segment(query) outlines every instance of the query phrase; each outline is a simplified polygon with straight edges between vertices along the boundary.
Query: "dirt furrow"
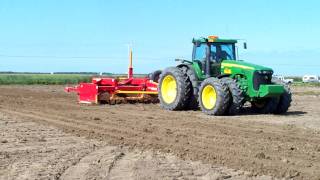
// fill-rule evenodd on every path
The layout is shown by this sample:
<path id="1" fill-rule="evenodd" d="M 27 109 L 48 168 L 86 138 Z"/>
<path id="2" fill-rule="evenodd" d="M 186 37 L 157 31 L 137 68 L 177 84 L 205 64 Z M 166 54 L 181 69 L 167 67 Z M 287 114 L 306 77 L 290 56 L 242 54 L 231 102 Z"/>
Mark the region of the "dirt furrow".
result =
<path id="1" fill-rule="evenodd" d="M 64 133 L 57 129 L 47 124 L 41 125 L 30 121 L 30 117 L 22 117 L 18 115 L 10 114 L 5 115 L 0 111 L 0 130 L 1 134 L 0 153 L 0 179 L 84 179 L 185 179 L 221 179 L 225 178 L 242 179 L 263 179 L 270 180 L 272 177 L 264 176 L 257 176 L 253 177 L 249 172 L 237 171 L 223 167 L 217 167 L 199 162 L 183 161 L 170 154 L 163 154 L 158 152 L 142 151 L 138 149 L 129 152 L 127 148 L 112 146 L 105 146 L 105 143 L 94 139 L 90 140 Z"/>

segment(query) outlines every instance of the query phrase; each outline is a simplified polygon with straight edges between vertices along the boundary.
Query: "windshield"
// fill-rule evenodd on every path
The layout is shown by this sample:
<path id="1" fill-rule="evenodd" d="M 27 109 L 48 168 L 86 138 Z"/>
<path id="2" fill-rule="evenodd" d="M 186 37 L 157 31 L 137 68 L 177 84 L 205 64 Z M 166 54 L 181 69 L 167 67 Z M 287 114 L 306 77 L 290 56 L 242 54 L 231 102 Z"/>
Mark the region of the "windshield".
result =
<path id="1" fill-rule="evenodd" d="M 235 54 L 234 49 L 235 51 L 234 44 L 215 43 L 212 43 L 211 46 L 211 59 L 216 61 L 221 62 L 221 60 L 235 60 Z"/>
<path id="2" fill-rule="evenodd" d="M 221 58 L 225 60 L 233 60 L 235 59 L 234 55 L 233 46 L 232 44 L 221 44 Z"/>

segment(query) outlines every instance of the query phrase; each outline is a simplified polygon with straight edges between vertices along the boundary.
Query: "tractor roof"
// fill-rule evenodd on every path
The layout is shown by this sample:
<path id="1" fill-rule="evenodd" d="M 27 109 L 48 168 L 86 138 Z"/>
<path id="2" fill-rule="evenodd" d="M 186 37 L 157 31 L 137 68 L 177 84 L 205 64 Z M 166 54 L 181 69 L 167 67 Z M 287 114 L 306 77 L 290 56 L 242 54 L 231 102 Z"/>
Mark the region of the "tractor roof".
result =
<path id="1" fill-rule="evenodd" d="M 217 36 L 208 36 L 207 38 L 203 37 L 197 38 L 193 38 L 192 42 L 194 43 L 197 42 L 201 43 L 210 42 L 228 43 L 237 43 L 237 40 L 235 39 L 222 39 Z"/>

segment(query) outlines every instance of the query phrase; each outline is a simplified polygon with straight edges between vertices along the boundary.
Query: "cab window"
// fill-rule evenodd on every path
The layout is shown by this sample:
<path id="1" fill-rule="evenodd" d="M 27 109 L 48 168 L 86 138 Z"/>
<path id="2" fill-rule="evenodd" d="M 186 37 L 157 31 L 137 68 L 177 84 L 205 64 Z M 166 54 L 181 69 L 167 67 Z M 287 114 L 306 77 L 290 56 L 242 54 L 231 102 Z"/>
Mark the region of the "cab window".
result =
<path id="1" fill-rule="evenodd" d="M 206 59 L 206 52 L 207 44 L 201 44 L 200 46 L 196 47 L 195 52 L 195 54 L 194 59 L 202 61 Z"/>
<path id="2" fill-rule="evenodd" d="M 210 61 L 213 62 L 217 62 L 217 46 L 213 44 L 210 46 L 210 52 L 211 50 L 210 55 Z"/>
<path id="3" fill-rule="evenodd" d="M 233 51 L 233 45 L 231 44 L 221 44 L 221 55 L 220 60 L 233 60 L 235 59 Z"/>

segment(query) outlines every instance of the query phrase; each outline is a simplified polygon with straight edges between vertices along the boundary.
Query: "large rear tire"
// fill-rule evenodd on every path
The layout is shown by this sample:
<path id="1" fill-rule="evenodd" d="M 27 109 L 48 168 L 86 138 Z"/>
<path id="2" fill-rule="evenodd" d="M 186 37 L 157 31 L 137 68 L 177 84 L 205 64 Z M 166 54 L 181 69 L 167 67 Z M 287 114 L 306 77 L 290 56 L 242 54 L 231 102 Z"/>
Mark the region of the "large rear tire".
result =
<path id="1" fill-rule="evenodd" d="M 201 84 L 199 91 L 199 103 L 201 110 L 205 113 L 209 115 L 224 115 L 228 107 L 230 99 L 230 94 L 228 91 L 228 87 L 223 84 L 216 78 L 209 78 L 204 80 Z"/>
<path id="2" fill-rule="evenodd" d="M 191 90 L 192 87 L 190 81 L 189 81 L 186 73 L 185 73 L 180 69 L 176 67 L 169 67 L 162 72 L 160 76 L 158 88 L 158 94 L 160 102 L 161 107 L 167 110 L 181 110 L 185 109 L 188 103 L 188 99 L 190 98 Z"/>
<path id="3" fill-rule="evenodd" d="M 234 79 L 227 77 L 223 77 L 225 78 L 220 79 L 222 83 L 226 85 L 227 86 L 231 96 L 231 99 L 230 104 L 227 111 L 226 110 L 226 114 L 230 115 L 234 115 L 239 114 L 243 106 L 244 102 L 244 98 L 243 91 L 240 87 L 238 83 Z"/>
<path id="4" fill-rule="evenodd" d="M 180 67 L 180 68 L 183 72 L 187 74 L 188 78 L 188 79 L 190 82 L 192 87 L 191 90 L 190 99 L 189 97 L 188 103 L 186 107 L 189 110 L 198 110 L 199 108 L 198 96 L 199 94 L 199 82 L 197 77 L 195 73 L 192 68 L 185 66 Z"/>

